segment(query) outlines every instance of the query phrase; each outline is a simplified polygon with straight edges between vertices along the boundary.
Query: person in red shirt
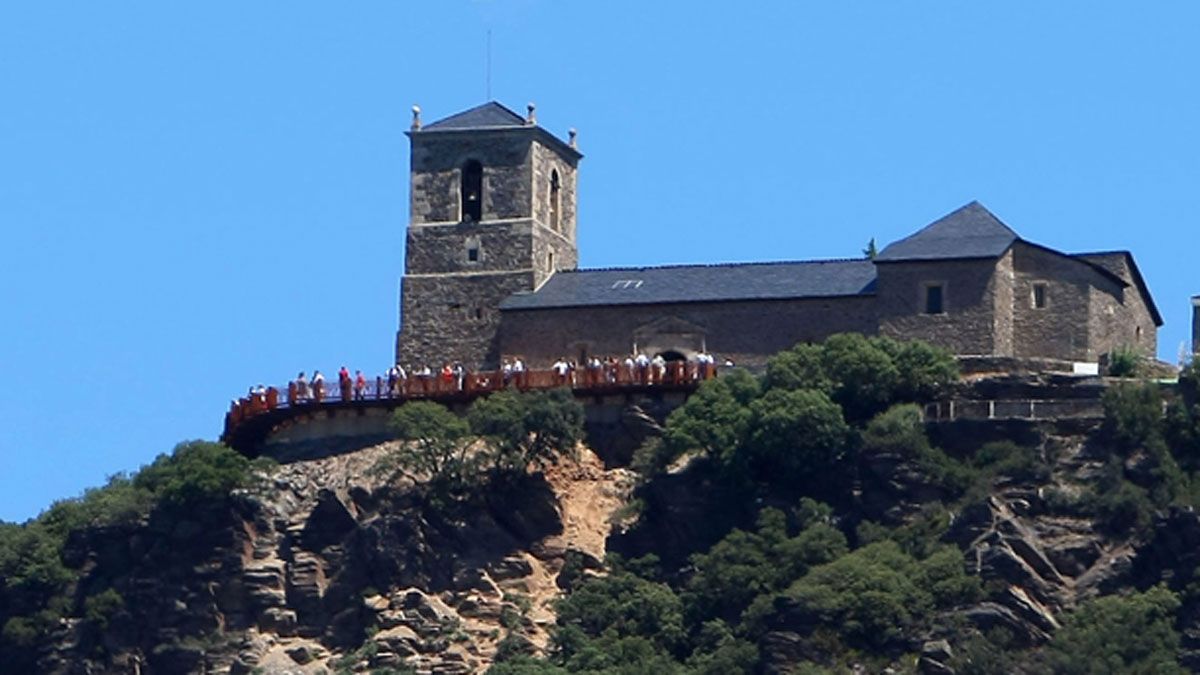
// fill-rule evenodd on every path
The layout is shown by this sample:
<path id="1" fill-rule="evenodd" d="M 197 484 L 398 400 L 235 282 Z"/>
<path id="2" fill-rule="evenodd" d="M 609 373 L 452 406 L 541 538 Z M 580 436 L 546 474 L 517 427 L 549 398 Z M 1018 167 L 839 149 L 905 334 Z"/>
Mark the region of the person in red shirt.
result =
<path id="1" fill-rule="evenodd" d="M 355 400 L 365 400 L 366 380 L 360 369 L 356 371 L 354 383 L 354 396 Z"/>

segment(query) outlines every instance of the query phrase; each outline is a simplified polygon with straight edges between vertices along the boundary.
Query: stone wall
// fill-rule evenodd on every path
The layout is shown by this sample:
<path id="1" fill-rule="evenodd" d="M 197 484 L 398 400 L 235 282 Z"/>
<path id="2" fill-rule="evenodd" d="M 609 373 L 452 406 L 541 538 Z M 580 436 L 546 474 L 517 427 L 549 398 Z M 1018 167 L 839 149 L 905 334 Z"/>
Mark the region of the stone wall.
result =
<path id="1" fill-rule="evenodd" d="M 1076 361 L 1096 361 L 1096 357 L 1088 354 L 1092 323 L 1089 316 L 1090 294 L 1093 285 L 1102 279 L 1096 271 L 1085 264 L 1040 248 L 1019 243 L 1014 246 L 1014 317 L 1015 355 L 1019 357 L 1045 357 Z M 1046 284 L 1046 307 L 1041 309 L 1033 307 L 1034 284 Z M 1109 281 L 1110 290 L 1114 285 Z"/>
<path id="2" fill-rule="evenodd" d="M 500 131 L 492 132 L 478 131 L 469 133 L 413 133 L 411 159 L 410 222 L 416 224 L 456 222 L 460 220 L 460 179 L 462 166 L 469 160 L 479 161 L 483 168 L 483 187 L 482 220 L 531 218 L 533 179 L 530 157 L 532 142 L 528 134 Z"/>
<path id="3" fill-rule="evenodd" d="M 1135 280 L 1129 254 L 1122 252 L 1088 255 L 1087 261 L 1104 269 L 1125 281 L 1129 286 L 1111 291 L 1094 289 L 1092 294 L 1093 304 L 1093 325 L 1092 346 L 1094 351 L 1101 355 L 1121 346 L 1134 347 L 1146 356 L 1154 356 L 1157 351 L 1157 326 Z"/>
<path id="4" fill-rule="evenodd" d="M 435 368 L 446 362 L 460 362 L 470 370 L 495 368 L 500 360 L 497 332 L 500 321 L 498 306 L 503 299 L 516 292 L 531 289 L 533 282 L 532 271 L 454 275 L 406 276 L 402 282 L 401 307 L 401 326 L 397 346 L 397 361 L 407 367 L 425 365 Z"/>
<path id="5" fill-rule="evenodd" d="M 878 278 L 876 292 L 879 333 L 898 339 L 920 339 L 946 348 L 957 354 L 972 355 L 1000 354 L 1005 345 L 997 343 L 997 260 L 979 259 L 973 260 L 894 262 L 877 264 Z M 944 284 L 944 312 L 940 314 L 925 314 L 925 286 L 934 283 Z M 999 293 L 1002 298 L 1007 291 Z"/>
<path id="6" fill-rule="evenodd" d="M 531 243 L 534 225 L 531 219 L 499 222 L 471 222 L 410 227 L 406 239 L 406 274 L 477 273 L 487 271 L 515 271 L 532 269 L 534 263 Z M 478 260 L 469 261 L 468 249 L 472 246 L 477 246 Z"/>
<path id="7" fill-rule="evenodd" d="M 577 171 L 576 162 L 564 157 L 553 149 L 541 143 L 534 142 L 532 149 L 532 171 L 534 184 L 533 195 L 533 215 L 536 220 L 551 229 L 550 206 L 550 188 L 552 171 L 558 171 L 560 182 L 560 226 L 556 231 L 571 242 L 577 241 L 576 231 L 577 195 Z"/>
<path id="8" fill-rule="evenodd" d="M 799 343 L 820 341 L 834 333 L 854 331 L 872 335 L 876 328 L 873 296 L 839 298 L 689 303 L 503 311 L 500 334 L 501 353 L 506 357 L 520 356 L 534 367 L 544 367 L 563 356 L 577 360 L 592 355 L 627 355 L 636 343 L 648 354 L 671 350 L 687 356 L 703 348 L 721 359 L 730 358 L 740 365 L 761 365 L 770 355 Z"/>
<path id="9" fill-rule="evenodd" d="M 1011 356 L 1015 354 L 1014 339 L 1014 314 L 1013 310 L 1015 275 L 1013 250 L 1009 249 L 997 262 L 994 281 L 994 313 L 993 317 L 995 342 L 993 351 L 996 356 Z"/>

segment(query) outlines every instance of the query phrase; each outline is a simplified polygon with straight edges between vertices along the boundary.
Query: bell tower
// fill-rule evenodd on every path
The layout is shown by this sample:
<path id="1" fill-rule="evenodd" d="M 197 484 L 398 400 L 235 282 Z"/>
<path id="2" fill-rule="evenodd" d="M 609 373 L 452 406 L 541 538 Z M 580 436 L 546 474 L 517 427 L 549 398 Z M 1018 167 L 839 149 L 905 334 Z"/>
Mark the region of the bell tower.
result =
<path id="1" fill-rule="evenodd" d="M 411 130 L 410 211 L 400 303 L 400 329 L 397 337 L 396 360 L 403 365 L 437 367 L 446 362 L 460 362 L 471 370 L 498 366 L 499 303 L 513 293 L 535 290 L 556 271 L 576 268 L 577 165 L 582 156 L 576 149 L 573 129 L 567 143 L 537 125 L 533 104 L 524 117 L 493 101 L 423 126 L 419 108 L 414 107 Z"/>

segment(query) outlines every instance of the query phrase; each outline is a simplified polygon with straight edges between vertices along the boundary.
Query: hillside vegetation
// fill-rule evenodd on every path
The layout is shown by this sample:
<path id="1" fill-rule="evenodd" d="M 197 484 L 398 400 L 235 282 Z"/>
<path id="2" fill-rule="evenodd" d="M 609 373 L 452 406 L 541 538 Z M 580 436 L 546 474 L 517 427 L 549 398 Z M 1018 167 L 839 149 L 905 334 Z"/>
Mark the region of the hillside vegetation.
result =
<path id="1" fill-rule="evenodd" d="M 613 521 L 604 560 L 561 544 L 563 503 L 542 476 L 575 463 L 585 438 L 583 409 L 567 392 L 501 393 L 478 401 L 461 417 L 433 403 L 407 403 L 393 417 L 398 442 L 354 463 L 356 474 L 321 474 L 331 490 L 279 500 L 282 470 L 211 443 L 187 442 L 140 471 L 52 507 L 26 524 L 0 524 L 0 658 L 19 672 L 71 672 L 85 660 L 94 672 L 125 672 L 131 653 L 147 653 L 151 672 L 186 672 L 212 661 L 228 672 L 274 672 L 240 658 L 236 632 L 313 638 L 326 651 L 294 657 L 302 672 L 427 672 L 440 651 L 467 648 L 458 673 L 489 666 L 492 673 L 623 673 L 850 672 L 1006 673 L 1183 672 L 1200 666 L 1200 521 L 1193 511 L 1200 494 L 1200 372 L 1186 368 L 1175 390 L 1130 380 L 1107 389 L 1104 422 L 981 426 L 944 444 L 923 421 L 919 404 L 963 387 L 951 356 L 926 344 L 840 334 L 819 345 L 800 345 L 773 358 L 761 376 L 735 369 L 703 385 L 637 452 L 631 466 L 638 484 Z M 170 650 L 150 625 L 165 609 L 147 610 L 128 561 L 155 560 L 149 575 L 176 575 L 183 586 L 205 561 L 216 561 L 211 584 L 234 589 L 227 566 L 258 575 L 278 555 L 287 571 L 272 599 L 230 600 L 231 592 L 212 591 L 212 618 L 172 628 Z M 414 623 L 414 637 L 396 637 L 415 590 L 423 613 L 439 612 L 445 630 Z M 294 569 L 308 556 L 321 568 L 317 598 L 303 601 Z M 553 581 L 545 609 L 530 599 L 542 576 Z M 277 617 L 289 611 L 294 626 L 281 628 Z M 494 590 L 494 611 L 477 609 Z M 190 538 L 204 547 L 170 546 Z"/>

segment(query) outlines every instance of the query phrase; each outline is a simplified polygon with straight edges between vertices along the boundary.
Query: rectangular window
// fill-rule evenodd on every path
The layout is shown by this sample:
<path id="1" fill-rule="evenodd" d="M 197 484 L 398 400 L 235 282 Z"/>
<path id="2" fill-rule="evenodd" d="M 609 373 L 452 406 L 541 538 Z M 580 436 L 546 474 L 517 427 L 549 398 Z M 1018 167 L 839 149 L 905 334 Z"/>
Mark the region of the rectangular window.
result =
<path id="1" fill-rule="evenodd" d="M 467 258 L 469 262 L 477 262 L 479 258 L 479 250 L 475 247 L 470 247 L 467 252 Z"/>
<path id="2" fill-rule="evenodd" d="M 944 285 L 940 284 L 930 284 L 925 287 L 925 314 L 940 314 L 944 313 Z"/>
<path id="3" fill-rule="evenodd" d="M 1032 298 L 1031 296 L 1032 307 L 1036 309 L 1044 309 L 1047 305 L 1047 284 L 1043 283 L 1035 283 L 1032 287 Z"/>

